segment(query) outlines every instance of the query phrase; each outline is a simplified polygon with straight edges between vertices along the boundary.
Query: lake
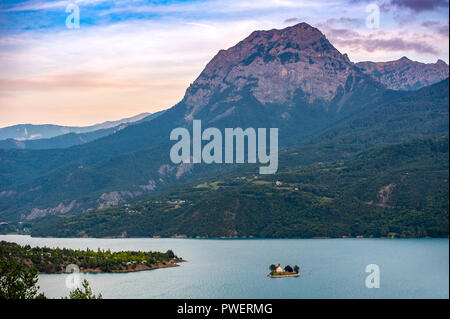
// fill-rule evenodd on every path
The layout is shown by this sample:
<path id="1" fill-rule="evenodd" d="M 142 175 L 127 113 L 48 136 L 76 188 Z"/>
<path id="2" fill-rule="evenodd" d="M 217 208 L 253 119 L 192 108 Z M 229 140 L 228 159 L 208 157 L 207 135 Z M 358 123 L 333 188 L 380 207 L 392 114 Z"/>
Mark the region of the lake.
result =
<path id="1" fill-rule="evenodd" d="M 110 239 L 74 238 L 35 238 L 17 235 L 1 235 L 0 239 L 26 245 L 81 249 L 142 250 L 164 251 L 171 249 L 179 256 L 189 261 L 177 267 L 129 273 L 110 273 L 82 274 L 82 278 L 88 279 L 95 293 L 101 292 L 104 298 L 325 298 L 449 298 L 449 239 L 443 239 L 216 239 L 163 239 L 141 238 Z M 41 289 L 48 297 L 58 298 L 69 294 L 65 284 L 66 274 L 43 274 L 38 276 Z M 300 277 L 286 278 L 267 278 L 269 264 L 300 265 Z M 367 275 L 365 269 L 368 264 L 377 264 L 380 270 L 380 287 L 369 289 L 365 284 Z"/>

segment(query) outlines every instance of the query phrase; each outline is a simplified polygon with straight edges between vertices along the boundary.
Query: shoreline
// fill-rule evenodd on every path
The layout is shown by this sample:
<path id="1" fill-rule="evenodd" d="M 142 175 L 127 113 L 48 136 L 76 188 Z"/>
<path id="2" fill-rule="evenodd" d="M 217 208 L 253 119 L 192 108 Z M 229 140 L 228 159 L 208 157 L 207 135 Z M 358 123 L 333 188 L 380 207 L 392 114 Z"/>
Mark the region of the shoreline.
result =
<path id="1" fill-rule="evenodd" d="M 267 277 L 274 278 L 292 277 L 299 277 L 300 275 L 301 274 L 297 274 L 293 273 L 293 274 L 275 275 L 270 275 L 272 274 L 267 275 Z"/>
<path id="2" fill-rule="evenodd" d="M 363 236 L 357 236 L 349 237 L 351 236 L 333 237 L 267 237 L 255 237 L 251 236 L 233 237 L 201 237 L 197 236 L 187 237 L 178 236 L 164 237 L 157 236 L 137 237 L 110 236 L 102 237 L 55 237 L 51 236 L 39 237 L 40 236 L 34 237 L 29 234 L 19 233 L 11 233 L 7 234 L 0 234 L 0 236 L 29 236 L 30 238 L 67 239 L 187 239 L 200 240 L 204 239 L 209 240 L 240 240 L 244 239 L 249 240 L 259 240 L 282 239 L 296 240 L 301 239 L 449 239 L 450 235 L 445 236 L 441 237 L 432 237 L 428 236 L 420 237 L 389 237 L 383 236 L 379 237 Z"/>
<path id="3" fill-rule="evenodd" d="M 143 271 L 165 268 L 179 267 L 180 265 L 177 263 L 186 262 L 188 261 L 186 260 L 176 260 L 165 264 L 161 264 L 153 265 L 150 267 L 144 264 L 139 264 L 134 268 L 120 269 L 108 271 L 103 271 L 99 268 L 93 268 L 95 269 L 89 268 L 86 269 L 81 267 L 79 273 L 127 273 Z M 71 274 L 62 270 L 58 272 L 46 273 L 48 272 L 38 272 L 38 274 Z"/>

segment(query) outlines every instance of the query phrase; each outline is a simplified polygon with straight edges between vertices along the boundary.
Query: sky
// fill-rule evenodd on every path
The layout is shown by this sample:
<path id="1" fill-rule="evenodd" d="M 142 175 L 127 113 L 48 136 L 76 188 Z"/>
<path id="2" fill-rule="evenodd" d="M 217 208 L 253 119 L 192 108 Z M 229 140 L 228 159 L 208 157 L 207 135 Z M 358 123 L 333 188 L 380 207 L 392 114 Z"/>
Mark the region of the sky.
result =
<path id="1" fill-rule="evenodd" d="M 404 56 L 425 63 L 435 63 L 439 58 L 449 63 L 449 0 L 322 0 L 318 1 L 278 0 L 166 0 L 156 1 L 134 0 L 97 0 L 49 1 L 37 0 L 17 1 L 1 0 L 0 5 L 0 127 L 23 123 L 73 125 L 86 125 L 127 117 L 144 112 L 154 112 L 171 107 L 182 99 L 185 91 L 219 50 L 231 47 L 255 30 L 279 29 L 302 22 L 318 27 L 341 53 L 346 53 L 353 62 L 395 60 Z M 379 24 L 373 17 L 375 4 L 379 11 Z"/>

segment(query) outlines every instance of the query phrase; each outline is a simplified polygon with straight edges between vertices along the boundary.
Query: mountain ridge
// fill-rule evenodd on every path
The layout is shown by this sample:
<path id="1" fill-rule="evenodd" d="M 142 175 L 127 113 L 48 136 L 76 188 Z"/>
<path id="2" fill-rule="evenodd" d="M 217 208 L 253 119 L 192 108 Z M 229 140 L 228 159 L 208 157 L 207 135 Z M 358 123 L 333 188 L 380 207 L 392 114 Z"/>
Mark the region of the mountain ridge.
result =
<path id="1" fill-rule="evenodd" d="M 127 118 L 128 122 L 120 122 L 123 120 L 115 121 L 120 124 L 116 126 L 94 130 L 83 133 L 76 133 L 72 132 L 48 138 L 44 138 L 24 140 L 8 139 L 4 140 L 0 140 L 0 149 L 46 149 L 67 148 L 73 146 L 87 143 L 109 135 L 114 134 L 130 125 L 136 125 L 145 122 L 150 121 L 164 113 L 165 110 L 151 114 L 149 113 L 143 113 L 138 116 Z M 111 125 L 115 122 L 110 121 L 102 124 L 108 123 L 107 126 Z M 144 114 L 150 114 L 143 117 Z"/>
<path id="2" fill-rule="evenodd" d="M 50 138 L 69 133 L 85 133 L 103 129 L 111 128 L 122 124 L 136 122 L 141 120 L 151 115 L 151 113 L 146 112 L 130 117 L 124 118 L 119 120 L 111 121 L 107 121 L 100 123 L 87 126 L 67 126 L 51 124 L 19 124 L 0 128 L 0 140 L 12 139 L 19 140 L 30 140 L 44 138 Z"/>
<path id="3" fill-rule="evenodd" d="M 365 73 L 369 75 L 376 80 L 384 84 L 387 88 L 397 90 L 415 90 L 436 83 L 449 77 L 449 66 L 443 61 L 438 59 L 436 63 L 422 63 L 417 61 L 413 61 L 404 56 L 398 60 L 382 62 L 375 62 L 365 61 L 354 64 Z"/>

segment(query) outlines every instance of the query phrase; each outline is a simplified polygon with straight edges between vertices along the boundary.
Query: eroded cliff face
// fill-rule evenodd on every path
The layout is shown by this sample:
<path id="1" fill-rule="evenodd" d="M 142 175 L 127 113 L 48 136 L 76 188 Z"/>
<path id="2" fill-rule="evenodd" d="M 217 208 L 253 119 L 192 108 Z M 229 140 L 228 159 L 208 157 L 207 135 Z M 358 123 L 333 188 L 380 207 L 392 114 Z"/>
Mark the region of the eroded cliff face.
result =
<path id="1" fill-rule="evenodd" d="M 50 207 L 41 209 L 37 208 L 33 208 L 30 213 L 30 214 L 26 216 L 21 216 L 27 220 L 31 220 L 36 218 L 43 217 L 47 215 L 64 214 L 69 212 L 73 209 L 77 207 L 77 202 L 76 200 L 72 200 L 71 202 L 66 205 L 62 202 L 60 203 L 55 207 Z"/>
<path id="2" fill-rule="evenodd" d="M 312 103 L 317 100 L 328 102 L 332 100 L 338 92 L 342 92 L 345 88 L 349 78 L 355 78 L 362 74 L 360 70 L 353 65 L 346 55 L 341 54 L 326 38 L 319 30 L 304 23 L 280 30 L 256 31 L 233 47 L 226 50 L 221 50 L 209 63 L 193 84 L 189 87 L 183 100 L 187 108 L 185 119 L 190 121 L 200 109 L 213 101 L 213 97 L 218 96 L 225 97 L 220 102 L 238 101 L 243 97 L 239 94 L 243 89 L 248 88 L 256 99 L 263 104 L 273 103 L 291 104 L 297 90 L 301 90 L 306 101 Z"/>
<path id="3" fill-rule="evenodd" d="M 398 90 L 414 90 L 436 83 L 449 77 L 449 67 L 444 61 L 439 60 L 435 63 L 423 63 L 411 60 L 403 56 L 401 59 L 393 61 L 383 62 L 373 62 L 367 61 L 354 64 L 362 71 L 383 84 L 389 89 Z"/>

